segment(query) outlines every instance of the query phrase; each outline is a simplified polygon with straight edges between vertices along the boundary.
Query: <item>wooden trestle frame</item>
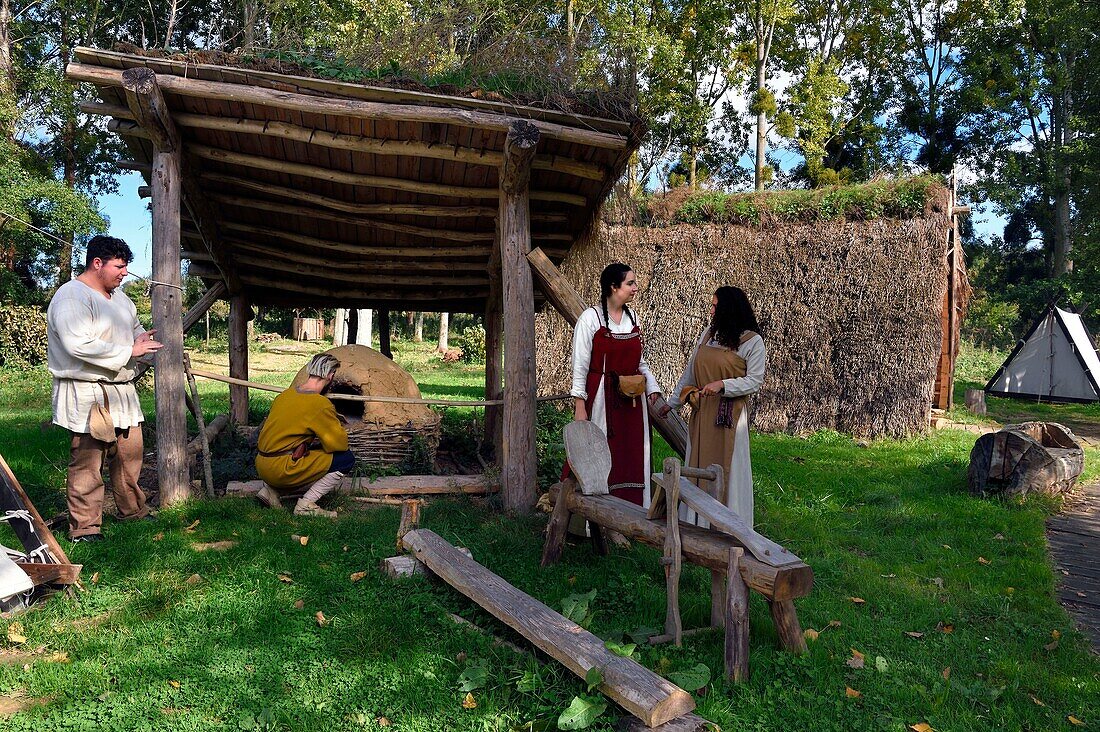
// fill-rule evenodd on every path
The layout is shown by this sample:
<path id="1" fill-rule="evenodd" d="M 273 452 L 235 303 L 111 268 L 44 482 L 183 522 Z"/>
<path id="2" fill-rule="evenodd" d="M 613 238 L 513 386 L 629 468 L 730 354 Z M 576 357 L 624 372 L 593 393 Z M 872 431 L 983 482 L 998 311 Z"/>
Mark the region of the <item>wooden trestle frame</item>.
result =
<path id="1" fill-rule="evenodd" d="M 117 162 L 121 168 L 140 171 L 148 182 L 140 194 L 151 196 L 153 224 L 153 324 L 165 346 L 156 357 L 157 464 L 162 499 L 167 505 L 189 496 L 182 336 L 218 297 L 230 302 L 230 377 L 248 382 L 247 328 L 254 306 L 347 307 L 484 313 L 486 321 L 486 398 L 504 403 L 487 409 L 486 429 L 498 451 L 504 507 L 513 513 L 533 508 L 536 488 L 534 312 L 543 295 L 535 291 L 528 255 L 539 244 L 539 264 L 553 272 L 574 242 L 595 224 L 598 208 L 638 147 L 643 129 L 639 123 L 477 99 L 374 87 L 79 47 L 65 73 L 70 80 L 95 85 L 100 101 L 81 104 L 82 111 L 109 117 L 108 129 L 122 136 L 133 159 Z M 189 272 L 204 279 L 211 290 L 186 316 L 182 313 L 181 258 L 190 259 Z M 248 419 L 248 386 L 230 386 L 230 420 L 243 425 Z"/>

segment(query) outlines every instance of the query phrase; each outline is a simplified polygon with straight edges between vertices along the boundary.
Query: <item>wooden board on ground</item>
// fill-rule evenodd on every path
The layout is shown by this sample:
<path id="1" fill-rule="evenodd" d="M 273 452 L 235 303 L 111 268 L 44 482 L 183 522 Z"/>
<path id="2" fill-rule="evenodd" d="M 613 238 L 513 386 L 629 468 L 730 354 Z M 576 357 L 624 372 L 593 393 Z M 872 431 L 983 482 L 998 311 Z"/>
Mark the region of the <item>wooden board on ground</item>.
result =
<path id="1" fill-rule="evenodd" d="M 802 560 L 777 543 L 760 534 L 747 525 L 740 516 L 685 478 L 679 480 L 679 498 L 697 513 L 708 520 L 712 528 L 717 529 L 737 539 L 748 552 L 761 562 L 776 567 L 799 564 Z M 653 482 L 665 487 L 664 473 L 655 473 L 652 477 Z"/>
<path id="2" fill-rule="evenodd" d="M 563 428 L 563 435 L 566 452 L 570 468 L 576 477 L 582 493 L 586 495 L 605 495 L 609 493 L 608 479 L 611 469 L 611 455 L 607 440 L 602 430 L 591 421 L 571 421 Z"/>
<path id="3" fill-rule="evenodd" d="M 498 492 L 500 482 L 482 475 L 460 475 L 440 476 L 428 475 L 426 476 L 391 476 L 379 478 L 372 482 L 358 478 L 344 478 L 335 489 L 337 493 L 364 493 L 369 496 L 380 497 L 389 496 L 442 495 L 457 494 L 474 495 L 482 495 Z M 255 495 L 264 483 L 258 479 L 249 481 L 230 481 L 227 485 L 227 495 Z"/>
<path id="4" fill-rule="evenodd" d="M 78 581 L 81 565 L 73 565 L 10 469 L 5 460 L 0 455 L 0 512 L 25 510 L 30 517 L 30 521 L 13 520 L 8 523 L 28 554 L 37 552 L 37 559 L 31 563 L 56 566 L 61 569 L 57 577 L 39 582 L 34 580 L 33 569 L 28 573 L 37 586 L 45 582 L 61 584 L 73 584 Z M 47 576 L 39 571 L 39 578 Z"/>
<path id="5" fill-rule="evenodd" d="M 691 695 L 633 660 L 611 653 L 600 639 L 535 599 L 520 591 L 481 565 L 468 558 L 432 531 L 418 530 L 405 535 L 404 545 L 437 575 L 582 678 L 593 668 L 599 668 L 604 680 L 599 690 L 650 727 L 658 726 L 693 711 L 695 704 Z"/>

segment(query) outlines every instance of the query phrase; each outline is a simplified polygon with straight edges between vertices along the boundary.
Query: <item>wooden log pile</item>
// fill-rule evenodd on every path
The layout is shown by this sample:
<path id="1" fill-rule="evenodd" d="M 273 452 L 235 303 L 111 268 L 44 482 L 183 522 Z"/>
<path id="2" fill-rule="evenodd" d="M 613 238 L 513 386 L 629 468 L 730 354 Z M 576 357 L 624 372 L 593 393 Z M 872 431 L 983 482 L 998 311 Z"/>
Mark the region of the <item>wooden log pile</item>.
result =
<path id="1" fill-rule="evenodd" d="M 1059 496 L 1070 491 L 1084 467 L 1084 455 L 1083 448 L 1069 429 L 1062 425 L 1050 422 L 1029 422 L 1007 426 L 998 431 L 980 436 L 971 452 L 968 479 L 969 490 L 974 495 L 1024 496 L 1035 491 Z"/>

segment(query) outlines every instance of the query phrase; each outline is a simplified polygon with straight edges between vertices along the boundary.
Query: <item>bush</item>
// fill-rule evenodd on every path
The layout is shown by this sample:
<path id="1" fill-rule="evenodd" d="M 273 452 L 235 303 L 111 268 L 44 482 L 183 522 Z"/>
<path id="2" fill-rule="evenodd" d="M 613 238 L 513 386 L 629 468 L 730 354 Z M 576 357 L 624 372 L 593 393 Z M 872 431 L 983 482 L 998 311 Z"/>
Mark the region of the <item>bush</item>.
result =
<path id="1" fill-rule="evenodd" d="M 6 305 L 0 307 L 0 365 L 12 367 L 26 367 L 46 362 L 47 342 L 47 322 L 45 312 L 37 307 L 29 306 Z"/>
<path id="2" fill-rule="evenodd" d="M 486 333 L 483 326 L 475 323 L 462 330 L 458 339 L 458 344 L 462 351 L 462 361 L 466 363 L 484 363 L 486 352 L 485 342 L 486 338 Z"/>
<path id="3" fill-rule="evenodd" d="M 1015 332 L 1021 317 L 1020 309 L 1017 303 L 1000 301 L 990 297 L 987 293 L 978 292 L 970 301 L 966 318 L 962 326 L 963 335 L 973 343 L 980 346 L 1006 349 L 1012 347 L 1016 340 Z"/>

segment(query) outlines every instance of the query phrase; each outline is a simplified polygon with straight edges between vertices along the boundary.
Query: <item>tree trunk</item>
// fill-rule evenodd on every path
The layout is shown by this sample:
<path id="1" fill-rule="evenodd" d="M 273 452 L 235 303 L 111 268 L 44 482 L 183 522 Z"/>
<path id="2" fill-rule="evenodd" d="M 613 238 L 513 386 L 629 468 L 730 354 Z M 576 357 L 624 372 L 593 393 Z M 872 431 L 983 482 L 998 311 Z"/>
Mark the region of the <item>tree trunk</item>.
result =
<path id="1" fill-rule="evenodd" d="M 358 328 L 355 343 L 373 348 L 373 309 L 358 309 Z"/>
<path id="2" fill-rule="evenodd" d="M 74 189 L 76 184 L 76 161 L 75 157 L 76 143 L 75 96 L 76 84 L 68 84 L 68 92 L 71 102 L 63 112 L 67 118 L 62 128 L 62 170 L 64 183 L 70 189 Z M 57 286 L 63 285 L 71 280 L 73 267 L 73 245 L 74 235 L 72 231 L 65 231 L 60 235 L 61 243 L 57 254 L 58 277 Z M 71 55 L 71 41 L 69 31 L 69 13 L 63 8 L 60 20 L 59 52 L 63 68 L 68 65 Z"/>
<path id="3" fill-rule="evenodd" d="M 391 339 L 391 334 L 390 311 L 386 309 L 380 309 L 378 321 L 379 337 L 379 349 L 382 354 L 392 360 Z"/>
<path id="4" fill-rule="evenodd" d="M 765 111 L 761 107 L 757 112 L 756 132 L 754 186 L 757 191 L 764 189 L 764 169 L 766 153 L 766 131 L 767 121 Z M 760 43 L 757 50 L 756 74 L 757 84 L 757 95 L 758 105 L 765 90 L 766 74 L 764 52 L 764 44 Z"/>
<path id="5" fill-rule="evenodd" d="M 1072 171 L 1068 156 L 1069 148 L 1073 141 L 1074 135 L 1070 115 L 1072 107 L 1069 92 L 1065 92 L 1056 99 L 1054 110 L 1059 119 L 1055 123 L 1058 134 L 1055 143 L 1057 147 L 1052 152 L 1058 166 L 1058 178 L 1056 192 L 1054 196 L 1053 273 L 1055 277 L 1070 273 L 1073 269 L 1072 250 L 1071 188 L 1072 182 Z"/>
<path id="6" fill-rule="evenodd" d="M 424 311 L 418 311 L 416 314 L 414 335 L 413 340 L 418 343 L 423 341 L 424 315 Z"/>
<path id="7" fill-rule="evenodd" d="M 449 347 L 448 343 L 449 329 L 449 313 L 440 313 L 440 322 L 439 331 L 438 350 L 441 352 L 446 352 Z"/>

